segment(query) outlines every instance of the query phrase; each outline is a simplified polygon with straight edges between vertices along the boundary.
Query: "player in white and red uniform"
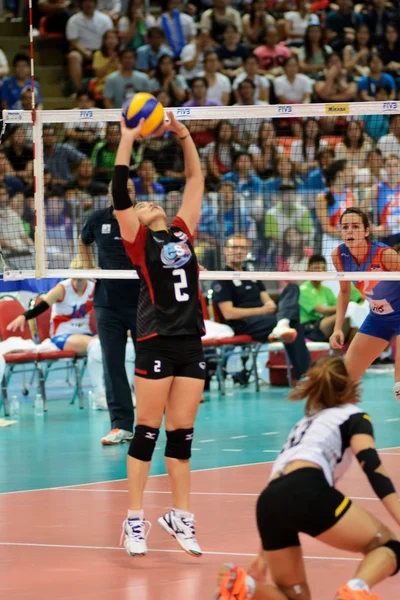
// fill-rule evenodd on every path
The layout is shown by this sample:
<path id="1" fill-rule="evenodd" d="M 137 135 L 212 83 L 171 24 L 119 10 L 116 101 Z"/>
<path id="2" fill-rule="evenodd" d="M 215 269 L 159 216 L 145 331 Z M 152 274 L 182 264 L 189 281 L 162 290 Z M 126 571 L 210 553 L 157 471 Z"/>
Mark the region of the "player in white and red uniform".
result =
<path id="1" fill-rule="evenodd" d="M 91 328 L 91 316 L 93 309 L 93 300 L 95 281 L 84 279 L 72 278 L 60 282 L 42 298 L 41 302 L 10 323 L 7 328 L 12 331 L 23 330 L 26 320 L 34 318 L 51 307 L 51 318 L 50 329 L 51 341 L 61 350 L 69 350 L 81 353 L 87 352 L 88 358 L 88 371 L 94 395 L 94 406 L 101 410 L 108 410 L 106 399 L 101 348 L 99 340 Z M 133 380 L 134 346 L 130 338 L 127 344 L 127 359 L 130 381 Z M 69 268 L 81 268 L 79 259 L 74 259 Z"/>

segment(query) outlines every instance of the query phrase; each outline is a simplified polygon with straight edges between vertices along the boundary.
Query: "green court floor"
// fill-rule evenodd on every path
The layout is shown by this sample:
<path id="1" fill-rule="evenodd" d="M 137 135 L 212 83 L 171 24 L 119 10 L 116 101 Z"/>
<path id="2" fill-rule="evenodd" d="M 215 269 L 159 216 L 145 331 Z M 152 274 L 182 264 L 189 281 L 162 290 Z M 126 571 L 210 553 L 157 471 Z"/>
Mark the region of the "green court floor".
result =
<path id="1" fill-rule="evenodd" d="M 68 405 L 72 392 L 58 374 L 57 378 L 48 382 L 49 412 L 43 417 L 36 417 L 32 406 L 33 390 L 28 398 L 21 399 L 21 414 L 18 424 L 0 429 L 0 492 L 14 491 L 88 483 L 125 478 L 125 461 L 127 446 L 102 447 L 99 440 L 109 429 L 108 414 L 89 409 L 79 410 L 77 406 Z M 231 397 L 220 396 L 209 398 L 200 407 L 195 432 L 192 463 L 193 469 L 205 469 L 224 466 L 272 461 L 278 452 L 290 428 L 302 414 L 303 403 L 290 403 L 285 398 L 289 388 L 265 386 L 257 395 L 252 389 L 236 390 Z M 400 405 L 395 399 L 392 391 L 393 373 L 374 372 L 366 374 L 363 380 L 363 408 L 373 417 L 378 447 L 382 448 L 400 446 Z M 152 467 L 152 475 L 165 473 L 163 461 L 164 436 L 160 435 Z M 10 389 L 10 396 L 21 391 L 16 378 Z"/>

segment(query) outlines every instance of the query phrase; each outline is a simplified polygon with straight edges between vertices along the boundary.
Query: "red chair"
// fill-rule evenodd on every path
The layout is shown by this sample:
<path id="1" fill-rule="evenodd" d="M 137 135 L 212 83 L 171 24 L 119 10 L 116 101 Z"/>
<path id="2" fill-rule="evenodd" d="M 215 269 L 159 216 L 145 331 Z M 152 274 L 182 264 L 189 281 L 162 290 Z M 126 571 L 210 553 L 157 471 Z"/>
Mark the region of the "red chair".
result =
<path id="1" fill-rule="evenodd" d="M 260 384 L 257 365 L 257 356 L 262 344 L 258 342 L 248 335 L 235 335 L 227 337 L 203 340 L 203 347 L 206 358 L 212 359 L 216 361 L 216 375 L 219 382 L 221 393 L 225 394 L 224 370 L 230 356 L 240 347 L 242 357 L 250 358 L 251 362 L 250 372 L 254 375 L 255 379 L 256 391 L 260 391 Z M 213 301 L 210 306 L 214 320 L 218 323 L 223 323 L 224 321 L 217 304 Z M 210 314 L 209 307 L 205 298 L 201 295 L 201 302 L 204 319 L 210 319 Z"/>
<path id="2" fill-rule="evenodd" d="M 47 38 L 58 39 L 60 39 L 64 38 L 64 34 L 55 32 L 51 33 L 52 32 L 47 32 L 46 29 L 47 16 L 44 16 L 40 18 L 39 25 L 39 32 L 40 36 Z"/>

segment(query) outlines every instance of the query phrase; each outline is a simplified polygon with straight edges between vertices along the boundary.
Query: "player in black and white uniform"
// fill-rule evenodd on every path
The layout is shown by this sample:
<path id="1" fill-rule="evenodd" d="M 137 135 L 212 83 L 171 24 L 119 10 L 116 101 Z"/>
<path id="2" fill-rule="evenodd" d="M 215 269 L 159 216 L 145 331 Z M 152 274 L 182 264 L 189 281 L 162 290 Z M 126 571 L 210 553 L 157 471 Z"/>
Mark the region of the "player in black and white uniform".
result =
<path id="1" fill-rule="evenodd" d="M 147 552 L 143 506 L 143 496 L 152 457 L 164 413 L 167 441 L 165 450 L 166 464 L 172 487 L 173 508 L 158 520 L 163 529 L 174 536 L 184 550 L 195 557 L 202 553 L 196 540 L 192 514 L 189 507 L 190 485 L 190 460 L 194 422 L 204 386 L 205 363 L 201 340 L 204 331 L 199 293 L 198 266 L 193 247 L 193 235 L 201 213 L 201 204 L 204 191 L 204 180 L 197 150 L 187 128 L 170 114 L 165 128 L 179 135 L 184 153 L 186 180 L 181 208 L 169 228 L 166 215 L 160 206 L 151 202 L 137 204 L 134 209 L 126 189 L 129 162 L 133 143 L 140 135 L 141 125 L 134 129 L 128 129 L 121 123 L 121 139 L 116 159 L 112 188 L 114 207 L 127 253 L 140 276 L 140 292 L 137 316 L 137 343 L 135 377 L 137 423 L 128 454 L 129 511 L 123 526 L 124 545 L 130 556 L 143 555 Z"/>
<path id="2" fill-rule="evenodd" d="M 216 599 L 227 600 L 310 600 L 311 594 L 307 583 L 299 537 L 301 531 L 333 547 L 364 554 L 365 558 L 358 567 L 353 579 L 339 589 L 335 598 L 339 600 L 377 600 L 378 596 L 370 593 L 370 588 L 386 578 L 398 572 L 400 565 L 400 543 L 392 532 L 371 514 L 345 496 L 335 488 L 335 482 L 349 466 L 352 456 L 356 456 L 373 489 L 395 521 L 400 525 L 400 505 L 393 485 L 382 465 L 375 447 L 371 418 L 358 408 L 359 396 L 358 384 L 350 379 L 342 359 L 338 357 L 324 357 L 315 363 L 308 371 L 305 379 L 289 395 L 292 400 L 306 399 L 305 416 L 295 425 L 273 467 L 269 483 L 258 499 L 257 508 L 257 523 L 263 549 L 247 571 L 227 564 L 221 569 Z M 265 583 L 267 564 L 276 587 Z"/>

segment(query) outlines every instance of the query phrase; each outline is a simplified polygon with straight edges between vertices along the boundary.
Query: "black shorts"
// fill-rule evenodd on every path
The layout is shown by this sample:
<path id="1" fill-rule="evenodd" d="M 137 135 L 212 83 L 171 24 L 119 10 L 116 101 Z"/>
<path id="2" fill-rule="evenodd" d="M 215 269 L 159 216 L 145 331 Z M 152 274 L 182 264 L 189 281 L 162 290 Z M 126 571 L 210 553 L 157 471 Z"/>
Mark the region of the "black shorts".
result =
<path id="1" fill-rule="evenodd" d="M 257 520 L 258 528 L 264 550 L 269 551 L 278 550 L 300 545 L 299 532 L 305 533 L 311 536 L 316 537 L 329 529 L 339 521 L 351 506 L 351 501 L 335 488 L 330 486 L 321 470 L 313 468 L 303 468 L 273 480 L 261 494 L 257 504 Z"/>
<path id="2" fill-rule="evenodd" d="M 320 329 L 320 322 L 323 320 L 322 319 L 314 320 L 303 323 L 304 336 L 308 339 L 315 342 L 323 342 L 327 341 L 324 334 Z"/>
<path id="3" fill-rule="evenodd" d="M 157 336 L 147 340 L 139 341 L 136 347 L 135 372 L 136 375 L 144 378 L 157 380 L 172 376 L 179 377 L 185 377 L 203 380 L 206 378 L 206 366 L 201 338 L 197 336 L 183 336 L 169 337 Z"/>

